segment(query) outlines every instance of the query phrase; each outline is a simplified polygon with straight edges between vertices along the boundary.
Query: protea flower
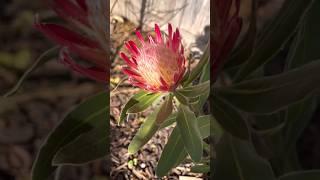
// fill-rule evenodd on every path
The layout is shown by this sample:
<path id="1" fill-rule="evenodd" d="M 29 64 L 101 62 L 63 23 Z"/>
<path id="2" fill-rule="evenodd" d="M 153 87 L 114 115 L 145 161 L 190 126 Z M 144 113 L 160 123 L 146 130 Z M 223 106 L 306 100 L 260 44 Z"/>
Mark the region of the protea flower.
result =
<path id="1" fill-rule="evenodd" d="M 75 71 L 85 75 L 96 80 L 105 82 L 108 78 L 109 63 L 107 59 L 108 55 L 107 40 L 107 32 L 106 34 L 107 20 L 106 16 L 107 2 L 104 0 L 92 0 L 88 1 L 84 0 L 51 0 L 50 4 L 55 12 L 62 18 L 68 22 L 69 28 L 58 24 L 50 23 L 42 23 L 36 22 L 34 26 L 54 42 L 62 46 L 59 60 L 66 65 Z M 75 54 L 89 62 L 93 65 L 88 67 L 79 64 L 71 57 L 71 53 Z"/>
<path id="2" fill-rule="evenodd" d="M 178 28 L 173 32 L 171 24 L 168 24 L 168 35 L 166 36 L 161 34 L 159 26 L 155 23 L 155 38 L 148 34 L 148 40 L 146 41 L 141 34 L 139 30 L 136 30 L 136 35 L 139 40 L 139 46 L 135 42 L 130 40 L 124 43 L 130 54 L 130 58 L 124 53 L 120 51 L 120 57 L 126 62 L 127 66 L 122 68 L 123 72 L 129 76 L 129 80 L 133 85 L 152 92 L 160 92 L 158 91 L 166 92 L 173 91 L 176 89 L 184 74 L 186 69 L 185 65 L 184 48 L 181 42 L 181 37 Z"/>
<path id="3" fill-rule="evenodd" d="M 213 32 L 211 40 L 212 49 L 213 51 L 212 55 L 211 72 L 211 80 L 214 82 L 220 69 L 221 69 L 227 58 L 230 52 L 234 46 L 239 35 L 241 30 L 242 25 L 242 21 L 239 16 L 240 4 L 240 0 L 214 0 L 213 5 L 213 11 L 214 15 L 213 22 Z"/>

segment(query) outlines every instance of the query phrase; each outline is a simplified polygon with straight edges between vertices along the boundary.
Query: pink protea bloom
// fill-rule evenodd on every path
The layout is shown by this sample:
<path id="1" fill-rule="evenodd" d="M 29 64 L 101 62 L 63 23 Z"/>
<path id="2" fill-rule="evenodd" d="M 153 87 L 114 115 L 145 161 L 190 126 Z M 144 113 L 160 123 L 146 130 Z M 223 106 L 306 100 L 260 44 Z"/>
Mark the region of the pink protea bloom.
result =
<path id="1" fill-rule="evenodd" d="M 129 80 L 133 85 L 152 92 L 160 92 L 158 91 L 166 92 L 173 91 L 176 89 L 184 74 L 186 69 L 185 65 L 184 48 L 181 42 L 181 37 L 178 28 L 173 32 L 171 24 L 168 24 L 168 36 L 162 35 L 159 26 L 155 23 L 155 38 L 148 34 L 148 39 L 146 42 L 138 30 L 136 30 L 136 35 L 139 40 L 140 48 L 135 42 L 130 40 L 124 43 L 131 55 L 130 59 L 124 52 L 120 52 L 120 57 L 126 62 L 127 66 L 122 69 L 125 74 L 129 76 Z"/>
<path id="2" fill-rule="evenodd" d="M 107 82 L 109 74 L 107 72 L 109 71 L 108 50 L 106 34 L 105 28 L 107 23 L 106 15 L 107 3 L 105 0 L 90 1 L 84 0 L 50 0 L 49 3 L 52 8 L 56 13 L 58 15 L 67 22 L 67 26 L 61 24 L 36 22 L 34 27 L 48 37 L 48 38 L 61 46 L 59 61 L 73 70 L 97 81 Z M 72 58 L 72 54 L 77 55 L 91 64 L 88 66 L 82 65 Z"/>

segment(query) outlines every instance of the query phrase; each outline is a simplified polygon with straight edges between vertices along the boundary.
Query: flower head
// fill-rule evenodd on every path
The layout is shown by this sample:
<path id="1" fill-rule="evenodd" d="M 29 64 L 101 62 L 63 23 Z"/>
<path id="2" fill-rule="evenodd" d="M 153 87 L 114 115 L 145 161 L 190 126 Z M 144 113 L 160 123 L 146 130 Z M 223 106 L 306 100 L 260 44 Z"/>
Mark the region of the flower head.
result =
<path id="1" fill-rule="evenodd" d="M 52 0 L 50 5 L 56 13 L 58 15 L 63 19 L 68 22 L 68 27 L 59 24 L 51 23 L 44 23 L 36 22 L 34 27 L 44 34 L 50 39 L 56 43 L 62 46 L 59 59 L 60 61 L 73 70 L 77 72 L 99 81 L 106 82 L 108 74 L 109 66 L 107 58 L 108 56 L 107 39 L 106 28 L 107 20 L 105 14 L 106 4 L 106 0 L 96 0 L 92 1 L 80 0 Z M 92 65 L 88 67 L 79 64 L 72 58 L 71 53 L 77 55 L 87 61 Z"/>
<path id="2" fill-rule="evenodd" d="M 129 76 L 129 81 L 134 85 L 146 90 L 154 92 L 162 91 L 166 92 L 175 90 L 183 76 L 186 70 L 185 65 L 184 49 L 181 43 L 181 37 L 178 28 L 173 32 L 171 24 L 168 24 L 168 36 L 164 36 L 161 34 L 159 26 L 155 23 L 155 38 L 148 34 L 148 39 L 149 40 L 145 41 L 140 32 L 136 29 L 136 34 L 139 40 L 140 47 L 133 41 L 130 40 L 125 43 L 125 45 L 131 55 L 130 54 L 130 58 L 123 52 L 120 53 L 120 57 L 127 63 L 127 67 L 123 67 L 123 72 Z"/>

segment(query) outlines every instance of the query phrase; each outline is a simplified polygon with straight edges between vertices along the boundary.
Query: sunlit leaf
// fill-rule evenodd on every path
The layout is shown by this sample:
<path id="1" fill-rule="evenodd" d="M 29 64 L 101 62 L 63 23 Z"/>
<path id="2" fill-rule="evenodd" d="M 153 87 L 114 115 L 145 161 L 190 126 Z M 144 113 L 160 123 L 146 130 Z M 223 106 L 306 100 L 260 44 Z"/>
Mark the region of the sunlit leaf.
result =
<path id="1" fill-rule="evenodd" d="M 209 62 L 210 50 L 209 46 L 207 46 L 203 54 L 195 68 L 192 69 L 191 73 L 187 76 L 184 77 L 188 79 L 183 79 L 182 82 L 184 86 L 185 86 L 191 83 L 192 82 L 201 75 L 202 70 L 203 71 L 205 64 L 207 64 Z"/>
<path id="2" fill-rule="evenodd" d="M 186 158 L 188 154 L 185 149 L 184 146 L 182 138 L 178 127 L 175 127 L 171 134 L 167 143 L 164 148 L 157 166 L 156 171 L 157 176 L 161 177 L 166 175 L 170 170 L 178 165 Z M 202 139 L 203 138 L 207 138 L 210 134 L 210 124 L 213 120 L 211 116 L 207 115 L 208 116 L 204 116 L 198 117 L 198 123 Z"/>
<path id="3" fill-rule="evenodd" d="M 182 139 L 186 150 L 192 159 L 196 162 L 200 161 L 202 157 L 202 141 L 200 132 L 197 119 L 195 115 L 192 111 L 190 111 L 188 107 L 181 104 L 179 107 L 177 118 L 177 125 L 181 134 Z"/>
<path id="4" fill-rule="evenodd" d="M 207 94 L 210 90 L 210 82 L 208 81 L 201 83 L 197 85 L 188 87 L 181 89 L 179 89 L 175 92 L 177 92 L 186 97 L 191 98 L 197 97 L 203 94 Z"/>
<path id="5" fill-rule="evenodd" d="M 130 143 L 128 149 L 129 154 L 133 154 L 135 153 L 150 140 L 160 127 L 160 124 L 168 118 L 172 112 L 172 96 L 168 95 L 162 105 L 151 113 L 147 118 L 138 131 L 131 142 Z"/>
<path id="6" fill-rule="evenodd" d="M 126 104 L 122 109 L 118 123 L 119 124 L 123 123 L 124 119 L 125 120 L 127 113 L 135 113 L 140 112 L 144 110 L 150 106 L 160 95 L 161 94 L 156 94 L 150 93 L 143 91 L 139 91 L 138 93 L 134 95 L 128 100 Z"/>

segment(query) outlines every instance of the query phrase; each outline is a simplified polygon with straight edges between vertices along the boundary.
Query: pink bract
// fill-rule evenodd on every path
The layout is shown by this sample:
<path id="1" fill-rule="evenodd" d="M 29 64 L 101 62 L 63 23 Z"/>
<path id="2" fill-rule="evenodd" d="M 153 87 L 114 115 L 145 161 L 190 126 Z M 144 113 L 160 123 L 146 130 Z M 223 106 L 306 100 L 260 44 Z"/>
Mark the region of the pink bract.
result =
<path id="1" fill-rule="evenodd" d="M 126 62 L 127 66 L 122 68 L 124 73 L 129 76 L 129 80 L 133 85 L 152 92 L 166 92 L 173 91 L 176 89 L 184 74 L 186 69 L 185 65 L 184 48 L 181 42 L 181 37 L 178 27 L 174 33 L 171 24 L 168 24 L 168 36 L 162 35 L 159 26 L 155 23 L 155 37 L 148 35 L 147 40 L 144 39 L 139 30 L 136 30 L 136 35 L 140 41 L 137 43 L 131 40 L 124 43 L 129 52 L 130 56 L 127 56 L 124 52 L 120 52 L 120 57 Z"/>
<path id="2" fill-rule="evenodd" d="M 93 2 L 82 0 L 52 0 L 50 5 L 57 15 L 58 15 L 68 23 L 69 27 L 58 24 L 50 23 L 44 23 L 36 22 L 34 27 L 48 37 L 49 39 L 62 46 L 59 59 L 61 62 L 73 70 L 98 81 L 107 82 L 108 78 L 109 64 L 107 59 L 108 55 L 106 48 L 106 39 L 103 45 L 100 40 L 105 38 L 105 34 L 101 34 L 101 32 L 105 32 L 103 28 L 100 33 L 96 31 L 97 25 L 90 21 L 92 19 L 97 19 L 96 14 L 92 13 L 88 5 Z M 71 53 L 77 55 L 91 64 L 89 67 L 81 65 L 75 60 L 72 58 Z"/>

